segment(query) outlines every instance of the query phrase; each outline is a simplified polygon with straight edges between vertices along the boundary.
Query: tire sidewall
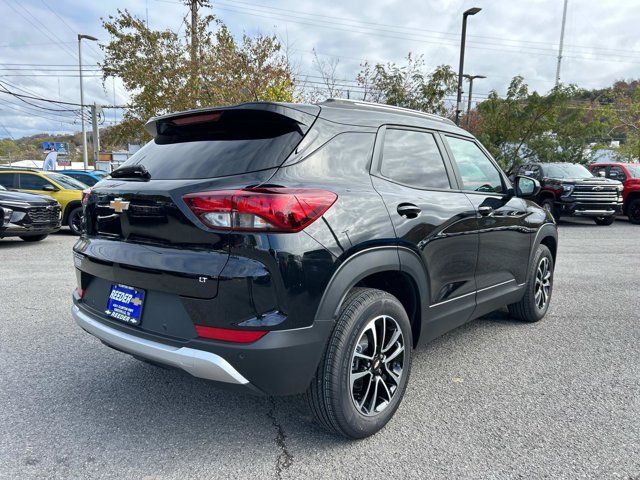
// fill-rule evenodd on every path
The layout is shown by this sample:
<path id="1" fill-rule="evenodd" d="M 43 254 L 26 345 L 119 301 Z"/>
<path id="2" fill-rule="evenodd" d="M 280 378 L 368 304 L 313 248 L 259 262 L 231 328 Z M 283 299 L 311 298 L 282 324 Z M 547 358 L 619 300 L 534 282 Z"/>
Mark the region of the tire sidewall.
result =
<path id="1" fill-rule="evenodd" d="M 628 217 L 630 222 L 634 224 L 640 224 L 640 199 L 634 199 L 629 205 L 628 210 L 629 214 Z M 636 210 L 637 215 L 633 216 L 632 212 L 635 208 Z"/>
<path id="2" fill-rule="evenodd" d="M 337 386 L 338 390 L 336 411 L 341 429 L 354 438 L 363 438 L 373 434 L 385 426 L 392 417 L 402 401 L 410 375 L 412 347 L 412 335 L 410 323 L 406 313 L 399 301 L 390 295 L 386 295 L 363 306 L 351 320 L 348 339 L 337 358 L 338 372 Z M 397 391 L 393 396 L 389 405 L 380 413 L 374 416 L 366 416 L 359 412 L 353 402 L 350 389 L 350 375 L 352 364 L 352 355 L 357 342 L 368 323 L 379 315 L 387 315 L 393 318 L 399 326 L 404 337 L 405 346 L 403 364 L 403 373 Z"/>
<path id="3" fill-rule="evenodd" d="M 78 235 L 82 234 L 82 228 L 79 230 L 75 229 L 73 225 L 73 219 L 75 215 L 79 215 L 82 216 L 82 207 L 75 207 L 69 214 L 68 221 L 67 219 L 67 224 L 73 234 Z"/>

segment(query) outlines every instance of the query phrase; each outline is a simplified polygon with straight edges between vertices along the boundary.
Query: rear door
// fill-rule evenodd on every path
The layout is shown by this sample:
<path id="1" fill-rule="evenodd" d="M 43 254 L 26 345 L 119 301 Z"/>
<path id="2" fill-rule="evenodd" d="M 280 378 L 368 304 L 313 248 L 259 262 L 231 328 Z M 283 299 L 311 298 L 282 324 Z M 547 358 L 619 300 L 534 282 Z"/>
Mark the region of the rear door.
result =
<path id="1" fill-rule="evenodd" d="M 429 298 L 422 299 L 422 304 L 429 307 L 429 313 L 425 314 L 429 338 L 433 337 L 466 321 L 475 307 L 474 299 L 475 287 L 474 271 L 477 259 L 478 241 L 476 226 L 475 209 L 465 194 L 458 191 L 453 171 L 443 155 L 444 148 L 437 132 L 392 126 L 388 126 L 381 129 L 377 139 L 375 159 L 372 169 L 374 187 L 381 194 L 392 220 L 400 246 L 411 249 L 420 256 L 430 285 Z"/>
<path id="2" fill-rule="evenodd" d="M 506 194 L 510 186 L 498 166 L 474 139 L 446 134 L 444 136 L 460 186 L 477 211 L 479 240 L 479 253 L 475 277 L 478 291 L 477 302 L 483 312 L 475 311 L 474 316 L 494 310 L 493 301 L 504 302 L 504 296 L 512 293 L 516 296 L 520 285 L 526 281 L 532 232 L 535 226 L 529 223 L 526 200 Z"/>

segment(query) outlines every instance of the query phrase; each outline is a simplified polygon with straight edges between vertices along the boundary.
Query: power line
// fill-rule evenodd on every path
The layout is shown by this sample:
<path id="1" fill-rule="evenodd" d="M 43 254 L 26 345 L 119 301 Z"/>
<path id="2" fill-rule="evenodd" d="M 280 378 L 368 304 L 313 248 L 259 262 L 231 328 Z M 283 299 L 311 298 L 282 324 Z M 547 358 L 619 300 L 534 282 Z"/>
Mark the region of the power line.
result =
<path id="1" fill-rule="evenodd" d="M 76 55 L 73 51 L 63 44 L 64 42 L 54 34 L 52 33 L 53 37 L 43 30 L 42 26 L 37 23 L 35 23 L 12 5 L 9 0 L 4 0 L 7 5 L 19 15 L 23 18 L 46 37 L 54 43 L 60 44 L 63 49 L 74 58 L 78 59 Z M 31 14 L 20 2 L 15 4 L 20 7 L 30 16 L 38 22 L 38 19 Z M 49 29 L 45 27 L 47 31 Z"/>
<path id="2" fill-rule="evenodd" d="M 218 1 L 216 9 L 239 14 L 282 20 L 290 22 L 352 33 L 399 39 L 442 46 L 456 46 L 457 42 L 453 39 L 445 39 L 441 37 L 434 37 L 441 41 L 432 40 L 433 36 L 428 36 L 424 34 L 411 34 L 407 35 L 394 30 L 370 28 L 346 23 L 332 22 L 297 16 L 291 13 L 287 14 L 253 9 L 235 5 L 221 5 Z M 552 49 L 525 45 L 507 45 L 503 43 L 487 42 L 470 42 L 468 48 L 506 53 L 524 53 L 536 55 L 553 57 L 557 56 Z M 595 53 L 585 52 L 577 52 L 580 56 L 574 56 L 565 55 L 565 57 L 586 60 L 593 60 L 631 64 L 640 63 L 640 61 L 629 61 L 617 60 L 609 58 L 603 59 Z M 499 39 L 503 42 L 517 42 L 517 40 Z M 628 55 L 612 55 L 623 58 L 630 58 Z M 169 0 L 161 0 L 170 3 L 180 3 Z M 501 48 L 491 48 L 483 45 L 495 46 Z M 592 55 L 587 58 L 583 55 Z"/>
<path id="3" fill-rule="evenodd" d="M 45 0 L 41 0 L 41 1 L 45 7 L 55 15 L 74 35 L 78 32 L 72 28 L 66 21 L 63 17 L 60 16 L 57 12 L 53 10 L 50 6 Z M 101 55 L 102 53 L 95 49 L 95 48 L 90 42 L 89 44 L 89 48 L 94 51 L 97 55 Z"/>
<path id="4" fill-rule="evenodd" d="M 15 141 L 14 137 L 11 134 L 4 124 L 1 122 L 0 121 L 0 125 L 7 134 L 11 140 Z"/>
<path id="5" fill-rule="evenodd" d="M 229 6 L 246 5 L 253 8 L 282 11 L 288 14 L 296 14 L 309 16 L 311 20 L 315 17 L 319 17 L 326 18 L 343 22 L 350 22 L 358 24 L 393 28 L 402 32 L 409 30 L 420 32 L 424 32 L 453 37 L 454 40 L 458 40 L 459 32 L 447 32 L 407 26 L 382 23 L 370 22 L 357 19 L 326 15 L 282 8 L 236 0 L 232 3 L 225 0 L 217 0 L 216 4 L 224 4 Z M 547 45 L 555 49 L 557 46 L 557 42 L 511 39 L 502 37 L 473 34 L 469 34 L 467 38 L 481 38 L 495 40 L 502 42 L 513 42 L 533 44 Z M 640 55 L 640 51 L 615 49 L 571 44 L 566 46 L 571 47 L 605 51 L 609 52 L 616 51 L 628 53 L 636 55 Z M 179 2 L 168 2 L 171 3 L 181 3 Z"/>

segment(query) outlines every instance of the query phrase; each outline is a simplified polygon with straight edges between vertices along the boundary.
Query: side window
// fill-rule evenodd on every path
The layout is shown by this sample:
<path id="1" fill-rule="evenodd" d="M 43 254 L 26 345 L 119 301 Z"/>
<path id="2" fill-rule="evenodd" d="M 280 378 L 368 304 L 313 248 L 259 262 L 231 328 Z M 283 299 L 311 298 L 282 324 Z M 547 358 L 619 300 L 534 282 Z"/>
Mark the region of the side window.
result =
<path id="1" fill-rule="evenodd" d="M 600 172 L 604 172 L 606 171 L 606 167 L 602 166 L 600 167 L 594 167 L 591 171 L 594 176 L 599 176 Z"/>
<path id="2" fill-rule="evenodd" d="M 608 177 L 615 180 L 624 181 L 626 180 L 626 176 L 624 172 L 620 167 L 616 166 L 612 166 L 609 170 L 609 174 Z"/>
<path id="3" fill-rule="evenodd" d="M 463 183 L 462 190 L 483 192 L 504 193 L 504 188 L 502 178 L 498 170 L 490 160 L 478 146 L 473 141 L 447 136 L 446 138 L 458 168 Z"/>
<path id="4" fill-rule="evenodd" d="M 419 188 L 433 188 L 446 189 L 451 188 L 443 159 L 433 134 L 426 132 L 389 128 L 385 133 L 382 157 L 381 174 L 388 179 Z"/>
<path id="5" fill-rule="evenodd" d="M 0 173 L 0 185 L 8 189 L 14 188 L 14 175 L 16 174 L 10 173 Z"/>
<path id="6" fill-rule="evenodd" d="M 20 180 L 20 189 L 31 190 L 44 190 L 45 185 L 53 185 L 45 179 L 37 175 L 33 174 L 19 174 Z"/>

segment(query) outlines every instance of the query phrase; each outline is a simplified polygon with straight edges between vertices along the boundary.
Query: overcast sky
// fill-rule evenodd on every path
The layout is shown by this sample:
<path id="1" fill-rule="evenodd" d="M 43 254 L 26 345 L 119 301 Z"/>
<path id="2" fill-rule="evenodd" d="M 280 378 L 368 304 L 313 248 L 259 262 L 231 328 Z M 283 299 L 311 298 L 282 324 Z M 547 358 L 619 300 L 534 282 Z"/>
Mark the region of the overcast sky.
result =
<path id="1" fill-rule="evenodd" d="M 401 62 L 408 52 L 423 54 L 428 66 L 451 64 L 457 72 L 461 16 L 464 10 L 473 6 L 481 7 L 482 11 L 469 19 L 465 72 L 472 74 L 483 74 L 489 78 L 474 83 L 474 98 L 482 99 L 492 88 L 503 94 L 513 75 L 522 74 L 533 89 L 544 92 L 553 87 L 563 5 L 563 0 L 500 1 L 496 0 L 331 0 L 304 2 L 292 0 L 212 0 L 213 12 L 227 24 L 234 35 L 275 32 L 288 46 L 298 73 L 316 81 L 311 52 L 314 48 L 324 60 L 339 59 L 337 78 L 353 80 L 362 60 L 373 62 Z M 184 33 L 185 6 L 176 0 L 0 0 L 0 11 L 3 27 L 0 31 L 0 81 L 13 92 L 79 103 L 79 84 L 76 33 L 86 33 L 108 41 L 99 19 L 124 8 L 147 20 L 152 28 L 170 28 Z M 561 78 L 564 83 L 575 83 L 584 88 L 605 87 L 617 79 L 640 78 L 640 0 L 569 0 Z M 40 132 L 67 132 L 81 129 L 74 113 L 38 110 L 6 94 L 0 94 L 0 138 L 18 137 Z M 127 94 L 119 83 L 110 81 L 103 85 L 95 64 L 102 56 L 97 46 L 83 43 L 83 63 L 85 67 L 85 103 L 120 104 L 127 102 Z M 118 121 L 112 110 L 105 116 L 108 122 Z M 51 105 L 55 110 L 66 107 Z"/>

